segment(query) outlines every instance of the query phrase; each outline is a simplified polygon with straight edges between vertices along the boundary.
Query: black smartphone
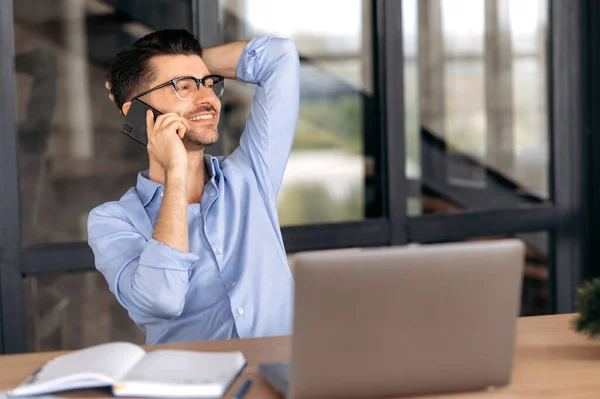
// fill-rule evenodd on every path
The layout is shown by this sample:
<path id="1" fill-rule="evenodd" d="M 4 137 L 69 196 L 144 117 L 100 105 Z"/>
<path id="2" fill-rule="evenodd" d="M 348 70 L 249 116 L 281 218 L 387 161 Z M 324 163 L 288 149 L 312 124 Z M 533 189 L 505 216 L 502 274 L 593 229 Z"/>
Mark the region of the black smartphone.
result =
<path id="1" fill-rule="evenodd" d="M 125 134 L 143 145 L 147 147 L 148 140 L 147 131 L 146 114 L 149 109 L 154 113 L 154 121 L 161 113 L 152 107 L 138 99 L 132 100 L 132 102 L 121 127 L 121 132 Z"/>

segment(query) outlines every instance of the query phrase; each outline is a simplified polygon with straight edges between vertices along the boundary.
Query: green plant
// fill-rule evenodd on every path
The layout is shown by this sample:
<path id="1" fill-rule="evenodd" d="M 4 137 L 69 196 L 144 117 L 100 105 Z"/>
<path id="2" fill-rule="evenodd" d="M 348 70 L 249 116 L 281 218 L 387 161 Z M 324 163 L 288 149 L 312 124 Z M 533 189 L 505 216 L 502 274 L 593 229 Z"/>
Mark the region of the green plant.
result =
<path id="1" fill-rule="evenodd" d="M 578 315 L 573 321 L 573 327 L 575 331 L 584 334 L 592 339 L 600 337 L 600 277 L 589 281 L 584 282 L 578 290 L 577 297 L 577 307 Z"/>

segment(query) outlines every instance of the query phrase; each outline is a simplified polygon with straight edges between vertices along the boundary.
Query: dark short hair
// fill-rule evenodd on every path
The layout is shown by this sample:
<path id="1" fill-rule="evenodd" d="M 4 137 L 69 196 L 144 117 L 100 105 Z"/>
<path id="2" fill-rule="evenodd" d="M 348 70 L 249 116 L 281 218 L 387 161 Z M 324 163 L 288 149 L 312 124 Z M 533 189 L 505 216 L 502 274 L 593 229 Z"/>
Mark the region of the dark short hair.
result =
<path id="1" fill-rule="evenodd" d="M 154 72 L 150 67 L 149 61 L 152 57 L 162 55 L 195 55 L 202 56 L 202 48 L 196 36 L 184 29 L 166 29 L 151 33 L 137 40 L 130 46 L 119 51 L 109 68 L 106 77 L 111 86 L 111 93 L 120 111 L 124 103 L 128 101 L 147 84 L 154 79 Z"/>

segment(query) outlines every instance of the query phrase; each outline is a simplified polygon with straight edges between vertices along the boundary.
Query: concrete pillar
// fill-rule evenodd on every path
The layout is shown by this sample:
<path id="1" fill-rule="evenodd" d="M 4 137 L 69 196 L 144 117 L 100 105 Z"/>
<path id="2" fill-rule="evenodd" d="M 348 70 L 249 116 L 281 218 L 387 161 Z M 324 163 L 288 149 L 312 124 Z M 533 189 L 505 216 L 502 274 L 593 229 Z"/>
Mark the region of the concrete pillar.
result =
<path id="1" fill-rule="evenodd" d="M 418 5 L 418 26 L 419 48 L 419 85 L 420 99 L 419 103 L 421 124 L 426 128 L 440 137 L 444 138 L 445 106 L 445 74 L 444 43 L 442 28 L 442 6 L 440 0 L 419 0 Z"/>
<path id="2" fill-rule="evenodd" d="M 90 91 L 88 75 L 86 19 L 86 0 L 62 0 L 64 28 L 64 41 L 67 49 L 64 62 L 65 75 L 68 80 L 66 86 L 67 95 L 65 100 L 68 104 L 67 109 L 68 126 L 70 137 L 69 143 L 71 156 L 80 159 L 92 159 L 94 154 L 93 131 L 93 124 L 90 97 Z"/>
<path id="3" fill-rule="evenodd" d="M 514 152 L 515 146 L 514 127 L 513 74 L 513 58 L 510 27 L 509 0 L 485 0 L 485 77 L 486 111 L 486 160 L 490 165 L 509 177 L 514 176 Z"/>

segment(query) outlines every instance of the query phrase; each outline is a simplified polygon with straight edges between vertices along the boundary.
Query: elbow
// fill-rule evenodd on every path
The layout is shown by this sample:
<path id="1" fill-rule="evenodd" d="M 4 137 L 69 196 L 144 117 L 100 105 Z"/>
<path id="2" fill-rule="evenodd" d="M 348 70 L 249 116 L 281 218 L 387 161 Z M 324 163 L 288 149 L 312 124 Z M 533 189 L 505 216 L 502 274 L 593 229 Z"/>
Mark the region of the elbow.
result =
<path id="1" fill-rule="evenodd" d="M 279 38 L 281 39 L 277 39 L 277 48 L 274 54 L 278 68 L 284 68 L 286 77 L 291 81 L 297 80 L 299 85 L 300 65 L 299 53 L 295 44 L 291 39 Z"/>
<path id="2" fill-rule="evenodd" d="M 146 313 L 152 317 L 165 320 L 170 320 L 180 316 L 183 311 L 185 303 L 185 296 L 170 290 L 160 289 L 149 293 L 149 295 L 145 295 L 145 302 L 143 306 Z"/>
<path id="3" fill-rule="evenodd" d="M 185 299 L 187 288 L 180 284 L 172 285 L 165 281 L 166 284 L 162 284 L 152 278 L 152 283 L 143 279 L 133 278 L 125 289 L 121 291 L 119 296 L 123 305 L 129 310 L 148 317 L 165 320 L 170 320 L 179 316 L 183 312 L 185 304 Z"/>
<path id="4" fill-rule="evenodd" d="M 291 58 L 299 59 L 299 54 L 296 46 L 293 40 L 285 38 L 280 38 L 279 40 L 278 38 L 279 46 L 283 56 Z"/>
<path id="5" fill-rule="evenodd" d="M 170 298 L 168 299 L 163 298 L 162 301 L 157 300 L 152 307 L 151 312 L 151 316 L 155 318 L 166 320 L 170 320 L 180 316 L 183 311 L 185 302 L 181 301 L 177 303 Z"/>

